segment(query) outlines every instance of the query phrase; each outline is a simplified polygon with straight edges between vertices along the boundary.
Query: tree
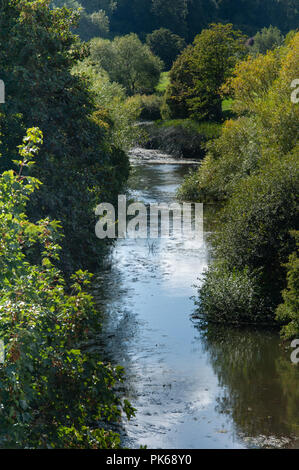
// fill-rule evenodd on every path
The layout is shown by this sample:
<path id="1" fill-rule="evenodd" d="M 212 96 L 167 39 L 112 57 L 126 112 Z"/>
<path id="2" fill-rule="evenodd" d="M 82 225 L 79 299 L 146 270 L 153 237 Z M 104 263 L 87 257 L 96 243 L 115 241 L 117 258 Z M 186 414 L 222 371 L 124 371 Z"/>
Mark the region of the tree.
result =
<path id="1" fill-rule="evenodd" d="M 129 95 L 133 95 L 137 93 L 142 93 L 149 94 L 153 92 L 155 87 L 158 83 L 163 66 L 162 61 L 152 53 L 149 47 L 141 42 L 137 35 L 133 33 L 122 37 L 117 37 L 112 41 L 97 39 L 92 40 L 90 48 L 92 61 L 100 65 L 109 75 L 110 79 L 123 85 Z"/>
<path id="2" fill-rule="evenodd" d="M 282 321 L 285 325 L 282 331 L 284 337 L 287 338 L 298 337 L 299 329 L 299 258 L 298 254 L 299 244 L 299 231 L 294 231 L 292 234 L 296 240 L 297 250 L 290 257 L 288 262 L 285 266 L 287 269 L 287 287 L 282 294 L 284 303 L 280 304 L 276 312 L 278 321 Z"/>
<path id="3" fill-rule="evenodd" d="M 237 61 L 241 59 L 245 52 L 245 48 L 244 44 L 245 38 L 240 31 L 235 31 L 232 25 L 212 24 L 209 29 L 203 30 L 201 34 L 195 38 L 193 54 L 191 56 L 190 70 L 193 76 L 193 81 L 194 85 L 191 90 L 191 96 L 187 102 L 192 116 L 199 120 L 207 118 L 213 120 L 221 120 L 222 114 L 222 99 L 220 93 L 220 88 L 230 75 Z"/>
<path id="4" fill-rule="evenodd" d="M 146 37 L 146 41 L 152 52 L 157 56 L 163 61 L 165 65 L 165 69 L 168 70 L 172 67 L 173 63 L 179 54 L 186 47 L 186 43 L 184 39 L 177 35 L 172 33 L 169 29 L 163 28 L 154 31 Z"/>
<path id="5" fill-rule="evenodd" d="M 190 96 L 193 85 L 193 74 L 191 70 L 191 59 L 193 52 L 193 48 L 190 44 L 178 57 L 174 63 L 170 71 L 169 76 L 170 83 L 167 88 L 164 98 L 163 111 L 163 117 L 168 118 L 185 118 L 189 117 L 189 108 L 187 102 L 187 100 Z"/>
<path id="6" fill-rule="evenodd" d="M 166 27 L 177 33 L 186 34 L 187 26 L 186 22 L 186 18 L 188 13 L 188 0 L 152 0 L 152 10 L 155 16 L 159 19 L 161 26 Z"/>
<path id="7" fill-rule="evenodd" d="M 38 164 L 34 168 L 34 176 L 44 183 L 41 189 L 32 199 L 28 208 L 30 215 L 34 221 L 48 216 L 61 220 L 65 237 L 62 242 L 64 270 L 71 270 L 75 267 L 99 264 L 99 253 L 103 247 L 94 235 L 95 214 L 94 209 L 99 200 L 113 201 L 125 181 L 128 171 L 128 161 L 124 153 L 114 147 L 93 98 L 89 90 L 88 81 L 72 73 L 73 66 L 86 55 L 86 49 L 71 32 L 78 18 L 76 14 L 64 9 L 50 10 L 48 0 L 29 1 L 5 0 L 0 6 L 0 65 L 3 79 L 6 85 L 6 103 L 1 107 L 0 126 L 2 136 L 0 166 L 2 170 L 14 168 L 13 160 L 16 153 L 16 148 L 25 128 L 37 126 L 43 131 L 45 137 Z"/>
<path id="8" fill-rule="evenodd" d="M 73 0 L 52 0 L 51 5 L 54 8 L 60 8 L 64 6 L 70 9 L 78 11 L 80 16 L 80 20 L 76 26 L 75 30 L 82 40 L 88 40 L 94 37 L 105 37 L 109 34 L 110 28 L 109 14 L 111 14 L 113 10 L 113 3 L 109 9 L 109 5 L 106 1 L 102 4 L 100 0 L 97 2 L 92 2 L 87 10 L 82 6 L 89 2 Z M 103 5 L 103 9 L 99 7 Z"/>

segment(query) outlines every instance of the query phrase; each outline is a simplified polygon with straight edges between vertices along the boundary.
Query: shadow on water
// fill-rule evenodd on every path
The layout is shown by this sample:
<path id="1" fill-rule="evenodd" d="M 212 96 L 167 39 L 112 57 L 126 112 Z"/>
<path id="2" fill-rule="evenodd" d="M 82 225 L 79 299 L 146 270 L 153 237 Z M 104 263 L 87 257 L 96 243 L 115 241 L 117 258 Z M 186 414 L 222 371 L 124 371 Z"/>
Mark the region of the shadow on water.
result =
<path id="1" fill-rule="evenodd" d="M 106 359 L 124 366 L 126 371 L 125 394 L 137 410 L 136 417 L 129 422 L 123 422 L 123 445 L 134 448 L 144 444 L 151 448 L 208 448 L 283 447 L 289 446 L 292 439 L 299 436 L 298 424 L 299 396 L 298 387 L 299 371 L 290 362 L 290 352 L 281 347 L 278 334 L 274 331 L 223 328 L 213 326 L 203 327 L 190 320 L 195 308 L 191 297 L 197 293 L 194 284 L 201 283 L 198 279 L 208 265 L 210 258 L 209 229 L 212 225 L 205 223 L 206 230 L 203 245 L 189 239 L 119 240 L 115 244 L 107 271 L 99 277 L 95 295 L 104 314 L 103 334 L 100 340 L 104 348 Z M 172 202 L 184 175 L 194 166 L 194 161 L 182 164 L 155 152 L 147 153 L 144 159 L 139 149 L 131 158 L 134 170 L 131 180 L 131 198 L 147 203 L 154 202 Z M 214 210 L 210 208 L 208 212 L 210 221 Z"/>

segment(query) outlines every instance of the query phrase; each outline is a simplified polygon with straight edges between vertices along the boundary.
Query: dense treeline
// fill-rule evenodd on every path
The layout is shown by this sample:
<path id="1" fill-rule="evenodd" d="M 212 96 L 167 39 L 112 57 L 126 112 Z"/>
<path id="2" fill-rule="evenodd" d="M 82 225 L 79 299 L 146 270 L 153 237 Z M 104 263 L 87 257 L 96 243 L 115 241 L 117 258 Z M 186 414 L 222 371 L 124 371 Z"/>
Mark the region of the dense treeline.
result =
<path id="1" fill-rule="evenodd" d="M 191 42 L 197 34 L 211 22 L 232 23 L 236 28 L 240 29 L 249 35 L 254 35 L 260 28 L 271 25 L 276 26 L 285 33 L 299 25 L 299 12 L 297 0 L 53 0 L 52 4 L 60 6 L 64 4 L 73 7 L 83 6 L 84 10 L 80 27 L 80 34 L 83 39 L 89 39 L 94 36 L 123 35 L 135 32 L 144 40 L 146 35 L 157 29 L 166 28 Z"/>

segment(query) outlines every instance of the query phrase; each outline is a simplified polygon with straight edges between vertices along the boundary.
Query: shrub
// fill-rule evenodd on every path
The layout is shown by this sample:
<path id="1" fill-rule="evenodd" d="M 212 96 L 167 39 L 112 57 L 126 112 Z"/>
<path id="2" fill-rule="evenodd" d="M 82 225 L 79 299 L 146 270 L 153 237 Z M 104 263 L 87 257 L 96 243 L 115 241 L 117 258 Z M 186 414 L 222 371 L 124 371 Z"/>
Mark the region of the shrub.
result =
<path id="1" fill-rule="evenodd" d="M 265 27 L 254 36 L 254 44 L 251 49 L 252 52 L 256 54 L 264 54 L 270 50 L 274 49 L 282 45 L 284 41 L 284 37 L 278 28 L 271 25 L 267 28 Z"/>
<path id="2" fill-rule="evenodd" d="M 257 273 L 251 273 L 248 268 L 237 270 L 228 268 L 224 263 L 214 263 L 203 276 L 203 283 L 199 290 L 199 297 L 195 304 L 198 306 L 197 315 L 207 321 L 226 324 L 267 323 L 270 321 L 274 322 L 273 317 L 273 308 L 266 304 L 265 300 L 261 294 Z"/>
<path id="3" fill-rule="evenodd" d="M 184 39 L 177 35 L 172 33 L 169 29 L 164 28 L 160 28 L 147 35 L 146 40 L 148 45 L 154 54 L 161 58 L 164 63 L 166 71 L 170 69 L 174 61 L 180 52 L 186 47 L 186 43 Z"/>

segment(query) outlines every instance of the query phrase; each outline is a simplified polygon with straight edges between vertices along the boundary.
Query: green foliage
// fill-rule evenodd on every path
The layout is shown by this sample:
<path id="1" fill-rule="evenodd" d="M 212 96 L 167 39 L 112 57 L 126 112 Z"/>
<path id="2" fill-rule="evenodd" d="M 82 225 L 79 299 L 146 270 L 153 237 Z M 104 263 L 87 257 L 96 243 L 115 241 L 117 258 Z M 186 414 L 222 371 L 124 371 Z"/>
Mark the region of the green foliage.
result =
<path id="1" fill-rule="evenodd" d="M 113 41 L 105 40 L 98 38 L 93 39 L 90 44 L 91 60 L 105 70 L 108 74 L 111 80 L 121 84 L 125 89 L 128 95 L 133 95 L 138 93 L 145 94 L 152 93 L 158 83 L 163 66 L 162 61 L 152 53 L 148 46 L 142 43 L 136 34 L 131 34 L 123 37 L 116 37 Z"/>
<path id="2" fill-rule="evenodd" d="M 262 267 L 272 281 L 274 290 L 281 282 L 281 264 L 285 262 L 294 248 L 293 240 L 289 233 L 290 229 L 295 228 L 298 223 L 298 192 L 299 180 L 298 147 L 295 151 L 282 159 L 274 160 L 268 164 L 257 173 L 241 180 L 235 188 L 222 213 L 222 223 L 217 234 L 217 252 L 219 257 L 225 258 L 231 267 L 237 267 L 248 266 L 253 269 Z"/>
<path id="3" fill-rule="evenodd" d="M 162 72 L 160 78 L 159 82 L 155 89 L 156 92 L 161 95 L 164 95 L 168 86 L 170 83 L 169 76 L 169 72 Z"/>
<path id="4" fill-rule="evenodd" d="M 232 23 L 238 28 L 253 36 L 258 30 L 271 24 L 286 33 L 291 29 L 298 27 L 299 15 L 297 0 L 177 0 L 78 0 L 88 15 L 95 11 L 103 10 L 109 19 L 111 35 L 122 35 L 134 32 L 143 38 L 154 30 L 166 28 L 192 42 L 196 34 L 212 22 Z M 55 0 L 55 2 L 62 2 L 62 0 Z M 64 0 L 69 4 L 71 0 Z M 85 33 L 89 33 L 86 28 Z"/>
<path id="5" fill-rule="evenodd" d="M 41 184 L 36 178 L 22 176 L 24 169 L 33 164 L 33 160 L 42 141 L 42 133 L 34 128 L 29 130 L 19 151 L 21 157 L 18 175 L 9 169 L 0 176 L 0 233 L 1 237 L 0 254 L 0 338 L 4 341 L 6 354 L 5 361 L 0 367 L 0 397 L 1 401 L 0 420 L 0 435 L 1 447 L 12 448 L 118 448 L 120 444 L 119 436 L 110 430 L 110 423 L 119 420 L 123 410 L 129 418 L 134 412 L 129 403 L 122 403 L 120 398 L 115 394 L 114 385 L 122 379 L 123 370 L 103 363 L 98 353 L 88 351 L 87 340 L 99 331 L 99 314 L 94 308 L 91 296 L 84 291 L 88 288 L 91 276 L 88 272 L 79 271 L 71 277 L 72 285 L 67 292 L 61 273 L 55 266 L 59 256 L 59 223 L 46 218 L 35 223 L 30 222 L 26 214 L 26 206 L 33 193 Z M 34 265 L 30 261 L 30 254 L 37 246 L 41 254 L 40 263 Z"/>
<path id="6" fill-rule="evenodd" d="M 271 50 L 283 45 L 284 37 L 280 31 L 277 27 L 269 26 L 269 28 L 264 28 L 260 31 L 254 36 L 254 44 L 250 50 L 253 54 L 264 54 Z"/>
<path id="7" fill-rule="evenodd" d="M 216 259 L 221 261 L 210 267 L 200 291 L 199 310 L 208 320 L 247 323 L 265 322 L 274 317 L 275 308 L 281 300 L 280 292 L 285 283 L 285 277 L 281 264 L 286 262 L 287 258 L 294 248 L 294 244 L 289 232 L 290 228 L 298 226 L 298 201 L 299 171 L 297 155 L 295 152 L 282 160 L 273 162 L 257 174 L 240 181 L 221 214 L 221 223 L 214 238 L 215 252 Z"/>
<path id="8" fill-rule="evenodd" d="M 72 73 L 73 66 L 87 54 L 86 46 L 82 45 L 71 31 L 78 19 L 76 14 L 64 9 L 49 10 L 48 1 L 40 0 L 35 2 L 10 0 L 2 2 L 0 8 L 0 67 L 2 71 L 1 77 L 6 85 L 6 103 L 1 106 L 0 127 L 2 137 L 0 167 L 2 171 L 13 168 L 12 160 L 16 158 L 16 147 L 27 127 L 38 126 L 44 132 L 45 137 L 38 164 L 33 169 L 33 175 L 44 183 L 39 192 L 33 196 L 27 210 L 34 221 L 48 216 L 62 220 L 64 238 L 62 242 L 63 253 L 62 260 L 64 270 L 72 272 L 74 267 L 99 266 L 103 245 L 94 235 L 94 207 L 101 201 L 114 201 L 126 179 L 128 172 L 128 160 L 124 153 L 111 142 L 107 126 L 98 115 L 99 110 L 89 89 L 89 83 L 84 79 Z"/>
<path id="9" fill-rule="evenodd" d="M 73 69 L 73 73 L 78 75 L 88 80 L 90 89 L 94 97 L 95 103 L 99 110 L 97 114 L 100 118 L 100 125 L 106 129 L 106 137 L 118 148 L 126 151 L 132 147 L 139 138 L 139 133 L 135 123 L 140 114 L 140 102 L 128 99 L 126 95 L 125 90 L 119 83 L 110 81 L 108 74 L 98 66 L 93 64 L 89 57 L 83 61 L 78 63 Z"/>
<path id="10" fill-rule="evenodd" d="M 51 8 L 60 8 L 64 6 L 69 9 L 78 11 L 80 15 L 80 19 L 76 28 L 76 32 L 80 37 L 83 40 L 87 41 L 94 37 L 108 37 L 110 30 L 110 21 L 109 17 L 113 12 L 117 4 L 112 0 L 106 0 L 86 1 L 82 2 L 75 0 L 51 0 Z M 84 7 L 82 6 L 84 2 Z"/>
<path id="11" fill-rule="evenodd" d="M 201 34 L 195 38 L 193 45 L 184 51 L 182 55 L 174 64 L 173 68 L 170 73 L 171 84 L 167 92 L 166 101 L 172 117 L 181 117 L 190 116 L 198 120 L 202 120 L 206 119 L 219 121 L 222 117 L 222 99 L 220 95 L 220 88 L 229 77 L 236 62 L 244 55 L 245 51 L 244 41 L 245 37 L 238 31 L 233 30 L 233 25 L 212 24 L 209 29 L 203 30 Z"/>
<path id="12" fill-rule="evenodd" d="M 282 294 L 284 302 L 279 306 L 276 313 L 278 321 L 285 323 L 285 325 L 282 330 L 283 338 L 288 338 L 297 337 L 299 333 L 299 260 L 298 256 L 299 238 L 299 231 L 294 231 L 291 235 L 295 237 L 297 248 L 296 252 L 292 253 L 287 264 L 285 266 L 287 269 L 287 287 Z"/>
<path id="13" fill-rule="evenodd" d="M 163 119 L 167 119 L 178 118 L 183 119 L 189 117 L 189 109 L 187 103 L 187 99 L 190 95 L 190 90 L 193 85 L 193 75 L 190 67 L 193 50 L 193 46 L 188 46 L 179 56 L 174 63 L 172 68 L 169 73 L 169 77 L 170 83 L 166 90 L 164 97 L 164 102 L 162 108 L 162 115 Z"/>
<path id="14" fill-rule="evenodd" d="M 152 52 L 161 59 L 164 63 L 166 71 L 172 67 L 173 63 L 179 54 L 186 47 L 186 43 L 184 39 L 165 28 L 161 28 L 154 31 L 146 37 L 146 41 Z"/>
<path id="15" fill-rule="evenodd" d="M 224 88 L 229 91 L 229 95 L 233 97 L 232 109 L 238 118 L 226 121 L 223 126 L 221 136 L 208 145 L 208 154 L 198 170 L 197 179 L 197 200 L 219 201 L 228 198 L 233 192 L 240 179 L 245 178 L 257 171 L 270 160 L 284 157 L 295 148 L 298 138 L 298 131 L 299 109 L 290 99 L 291 90 L 290 85 L 299 73 L 298 45 L 299 35 L 297 34 L 287 47 L 254 58 L 250 57 L 237 65 L 233 75 Z"/>

